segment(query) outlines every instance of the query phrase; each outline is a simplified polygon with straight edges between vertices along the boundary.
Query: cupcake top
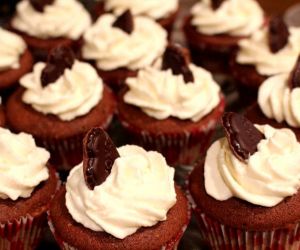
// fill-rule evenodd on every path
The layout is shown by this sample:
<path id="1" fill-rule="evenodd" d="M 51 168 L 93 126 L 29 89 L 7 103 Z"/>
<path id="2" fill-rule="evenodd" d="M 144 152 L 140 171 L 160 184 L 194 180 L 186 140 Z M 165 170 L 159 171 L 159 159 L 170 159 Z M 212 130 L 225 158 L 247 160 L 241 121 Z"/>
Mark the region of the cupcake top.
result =
<path id="1" fill-rule="evenodd" d="M 225 0 L 221 1 L 209 0 L 201 0 L 192 7 L 191 11 L 192 19 L 191 24 L 196 27 L 197 31 L 204 34 L 209 35 L 227 34 L 233 36 L 249 36 L 255 31 L 263 25 L 264 20 L 264 16 L 263 11 L 259 5 L 256 0 Z"/>
<path id="2" fill-rule="evenodd" d="M 290 129 L 276 129 L 268 125 L 255 126 L 243 116 L 231 113 L 226 113 L 223 118 L 223 123 L 227 137 L 216 141 L 208 150 L 204 168 L 205 186 L 206 192 L 216 200 L 223 201 L 233 197 L 239 198 L 255 205 L 270 207 L 277 205 L 287 197 L 296 194 L 300 185 L 300 145 L 297 140 L 295 135 Z"/>
<path id="3" fill-rule="evenodd" d="M 138 0 L 105 0 L 104 3 L 104 7 L 106 11 L 110 11 L 117 15 L 121 14 L 128 9 L 130 9 L 134 16 L 135 15 L 141 15 L 150 17 L 157 20 L 163 18 L 168 17 L 171 13 L 176 11 L 178 7 L 178 0 L 167 0 L 163 1 L 159 0 L 144 1 Z"/>
<path id="4" fill-rule="evenodd" d="M 176 196 L 174 182 L 174 169 L 168 166 L 163 156 L 157 152 L 147 151 L 137 146 L 129 145 L 116 149 L 109 137 L 101 128 L 94 128 L 87 135 L 84 140 L 84 158 L 83 163 L 78 165 L 71 171 L 66 184 L 66 206 L 73 219 L 85 227 L 95 231 L 103 231 L 112 235 L 117 238 L 122 239 L 134 233 L 141 227 L 149 227 L 154 225 L 161 221 L 166 220 L 167 213 L 172 206 L 176 203 Z"/>
<path id="5" fill-rule="evenodd" d="M 50 157 L 49 152 L 42 148 L 36 146 L 34 139 L 31 135 L 25 133 L 15 134 L 11 133 L 8 129 L 0 128 L 0 142 L 1 146 L 0 163 L 0 199 L 7 199 L 16 200 L 19 198 L 28 198 L 31 194 L 36 186 L 37 186 L 43 181 L 47 180 L 49 176 L 48 169 L 46 165 Z"/>
<path id="6" fill-rule="evenodd" d="M 270 76 L 276 74 L 285 73 L 291 71 L 295 63 L 300 52 L 300 28 L 292 27 L 286 27 L 283 21 L 278 18 L 271 19 L 270 26 L 259 30 L 253 34 L 250 38 L 239 41 L 239 49 L 236 60 L 240 64 L 249 64 L 254 66 L 260 75 Z"/>
<path id="7" fill-rule="evenodd" d="M 15 29 L 23 32 L 31 36 L 43 39 L 63 37 L 75 40 L 79 39 L 83 33 L 91 24 L 91 17 L 79 1 L 75 0 L 57 0 L 41 1 L 23 0 L 18 3 L 15 16 L 12 21 L 12 25 Z"/>
<path id="8" fill-rule="evenodd" d="M 20 57 L 22 56 L 25 51 L 27 47 L 26 44 L 23 39 L 19 36 L 0 27 L 0 71 L 3 71 L 11 69 L 16 69 L 20 67 L 19 60 L 20 62 Z"/>
<path id="9" fill-rule="evenodd" d="M 58 47 L 51 52 L 47 63 L 40 62 L 35 64 L 32 72 L 27 74 L 20 79 L 20 84 L 26 89 L 22 97 L 23 102 L 29 104 L 36 110 L 44 114 L 51 114 L 55 115 L 64 121 L 69 121 L 86 114 L 94 107 L 97 105 L 102 98 L 103 86 L 102 80 L 98 75 L 95 69 L 89 64 L 76 60 L 71 49 L 64 47 Z"/>
<path id="10" fill-rule="evenodd" d="M 121 16 L 117 17 L 111 14 L 105 14 L 101 16 L 92 27 L 88 29 L 84 36 L 84 42 L 82 50 L 83 58 L 95 61 L 98 68 L 102 70 L 112 70 L 120 68 L 126 68 L 132 70 L 136 70 L 150 65 L 164 52 L 167 42 L 167 34 L 165 30 L 152 20 L 146 17 L 132 17 L 131 12 L 126 10 Z"/>
<path id="11" fill-rule="evenodd" d="M 275 119 L 279 123 L 280 123 L 285 121 L 289 126 L 299 128 L 300 126 L 300 112 L 299 108 L 300 102 L 300 57 L 299 57 L 295 67 L 293 71 L 289 73 L 285 73 L 273 76 L 264 81 L 260 87 L 258 93 L 258 103 L 261 110 L 265 116 L 271 119 Z"/>
<path id="12" fill-rule="evenodd" d="M 220 89 L 218 85 L 213 79 L 211 74 L 207 71 L 190 63 L 188 59 L 184 57 L 182 48 L 172 45 L 167 48 L 162 60 L 160 67 L 148 67 L 139 71 L 137 77 L 127 79 L 126 83 L 129 89 L 124 96 L 124 102 L 138 107 L 149 116 L 159 120 L 173 117 L 184 120 L 189 119 L 195 122 L 199 120 L 212 111 L 220 103 Z M 181 57 L 179 61 L 175 60 Z"/>

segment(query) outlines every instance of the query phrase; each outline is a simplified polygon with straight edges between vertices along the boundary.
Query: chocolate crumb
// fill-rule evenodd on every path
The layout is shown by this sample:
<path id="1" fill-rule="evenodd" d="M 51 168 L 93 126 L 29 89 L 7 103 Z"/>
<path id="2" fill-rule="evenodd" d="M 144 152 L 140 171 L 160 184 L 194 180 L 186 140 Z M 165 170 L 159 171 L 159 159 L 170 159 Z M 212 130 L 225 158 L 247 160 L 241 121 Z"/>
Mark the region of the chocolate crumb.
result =
<path id="1" fill-rule="evenodd" d="M 46 5 L 50 5 L 53 4 L 54 0 L 29 0 L 30 3 L 35 10 L 39 12 L 43 12 Z"/>
<path id="2" fill-rule="evenodd" d="M 300 87 L 300 56 L 299 56 L 293 70 L 292 71 L 289 78 L 288 83 L 291 89 L 295 88 Z"/>
<path id="3" fill-rule="evenodd" d="M 276 53 L 286 46 L 285 45 L 288 43 L 289 34 L 289 31 L 287 26 L 282 17 L 283 16 L 275 16 L 270 20 L 269 27 L 269 35 L 268 40 L 270 49 L 272 53 Z"/>
<path id="4" fill-rule="evenodd" d="M 134 28 L 134 22 L 132 14 L 130 10 L 126 10 L 123 14 L 118 17 L 113 24 L 113 27 L 116 27 L 120 29 L 129 34 L 131 34 L 133 32 Z"/>

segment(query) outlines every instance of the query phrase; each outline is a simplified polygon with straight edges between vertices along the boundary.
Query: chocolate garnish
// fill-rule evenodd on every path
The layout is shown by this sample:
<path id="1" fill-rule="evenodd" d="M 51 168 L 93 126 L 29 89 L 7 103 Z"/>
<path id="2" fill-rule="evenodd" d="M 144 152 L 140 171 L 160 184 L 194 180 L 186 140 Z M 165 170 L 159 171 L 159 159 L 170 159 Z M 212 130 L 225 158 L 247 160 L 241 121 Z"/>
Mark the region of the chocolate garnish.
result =
<path id="1" fill-rule="evenodd" d="M 216 10 L 220 7 L 224 0 L 211 0 L 211 5 L 214 11 L 215 10 Z"/>
<path id="2" fill-rule="evenodd" d="M 55 1 L 53 0 L 29 0 L 30 3 L 34 9 L 40 12 L 43 12 L 46 5 L 50 5 Z"/>
<path id="3" fill-rule="evenodd" d="M 83 141 L 83 167 L 85 182 L 89 189 L 93 190 L 95 186 L 102 184 L 106 179 L 110 173 L 115 160 L 119 155 L 117 150 L 114 144 L 107 133 L 100 127 L 95 127 L 97 128 L 93 128 L 88 132 Z"/>
<path id="4" fill-rule="evenodd" d="M 289 31 L 287 26 L 282 17 L 283 16 L 275 16 L 270 20 L 269 27 L 269 31 L 268 36 L 269 34 L 268 40 L 270 49 L 272 53 L 276 53 L 284 47 L 288 42 L 289 35 Z"/>
<path id="5" fill-rule="evenodd" d="M 300 87 L 300 55 L 297 60 L 296 65 L 295 64 L 294 68 L 291 73 L 288 81 L 289 86 L 291 89 L 295 88 Z"/>
<path id="6" fill-rule="evenodd" d="M 252 122 L 242 115 L 232 112 L 228 112 L 223 115 L 222 120 L 222 124 L 225 130 L 225 133 L 231 149 L 235 156 L 239 159 L 243 161 L 249 158 L 250 155 L 254 154 L 257 150 L 257 146 L 260 141 L 264 139 L 264 135 L 254 126 Z"/>
<path id="7" fill-rule="evenodd" d="M 46 66 L 43 70 L 41 76 L 41 82 L 43 87 L 47 86 L 49 83 L 53 83 L 54 82 L 63 74 L 65 69 L 67 68 L 71 68 L 75 60 L 75 55 L 71 48 L 66 46 L 59 46 L 51 50 L 50 55 L 49 53 L 48 58 Z"/>
<path id="8" fill-rule="evenodd" d="M 112 26 L 120 29 L 129 34 L 131 34 L 133 32 L 134 26 L 134 22 L 132 14 L 130 10 L 126 10 L 125 12 L 116 19 Z"/>
<path id="9" fill-rule="evenodd" d="M 162 69 L 164 70 L 171 69 L 173 73 L 173 74 L 178 75 L 182 74 L 185 82 L 187 83 L 190 82 L 194 82 L 194 78 L 193 74 L 189 68 L 190 58 L 189 51 L 181 46 L 177 44 L 173 45 L 169 45 L 166 49 L 163 55 L 162 64 Z"/>

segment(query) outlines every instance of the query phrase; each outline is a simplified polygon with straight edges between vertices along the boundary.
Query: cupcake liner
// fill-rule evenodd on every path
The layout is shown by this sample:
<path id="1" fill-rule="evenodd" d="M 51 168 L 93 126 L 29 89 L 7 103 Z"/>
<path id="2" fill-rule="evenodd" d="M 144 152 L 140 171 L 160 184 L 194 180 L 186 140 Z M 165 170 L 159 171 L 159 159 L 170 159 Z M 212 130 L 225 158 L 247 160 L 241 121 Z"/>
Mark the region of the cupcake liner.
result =
<path id="1" fill-rule="evenodd" d="M 141 130 L 128 123 L 127 121 L 122 120 L 122 117 L 119 117 L 122 125 L 128 132 L 132 143 L 139 145 L 147 150 L 154 150 L 160 152 L 166 159 L 168 163 L 173 166 L 184 165 L 190 165 L 194 163 L 201 155 L 205 153 L 207 149 L 210 144 L 211 139 L 216 127 L 219 120 L 219 115 L 210 120 L 205 126 L 201 125 L 190 130 L 184 130 L 178 133 L 159 133 L 159 131 L 156 133 L 152 133 L 145 130 Z M 219 105 L 217 108 L 220 115 L 223 111 L 224 105 Z"/>
<path id="2" fill-rule="evenodd" d="M 80 163 L 82 160 L 82 143 L 85 133 L 81 134 L 78 134 L 72 137 L 67 138 L 63 139 L 56 139 L 48 138 L 42 139 L 36 138 L 37 144 L 47 149 L 51 153 L 50 163 L 55 166 L 58 171 L 69 171 L 73 167 Z M 113 115 L 109 116 L 105 123 L 100 126 L 105 129 L 107 129 L 112 120 Z"/>
<path id="3" fill-rule="evenodd" d="M 266 231 L 259 231 L 245 230 L 231 227 L 223 224 L 211 217 L 205 214 L 195 203 L 189 192 L 187 190 L 187 195 L 192 205 L 192 209 L 199 223 L 200 233 L 201 239 L 213 249 L 240 250 L 244 249 L 255 250 L 296 250 L 300 249 L 300 222 L 287 228 L 277 229 Z"/>
<path id="4" fill-rule="evenodd" d="M 40 241 L 42 235 L 45 228 L 46 222 L 46 214 L 44 213 L 38 216 L 34 217 L 29 215 L 19 218 L 20 219 L 10 221 L 6 223 L 0 223 L 0 249 L 7 250 L 27 250 L 33 249 L 37 246 Z"/>
<path id="5" fill-rule="evenodd" d="M 188 225 L 190 219 L 191 213 L 190 206 L 188 209 L 188 218 L 186 223 L 182 228 L 177 234 L 177 235 L 168 242 L 163 246 L 158 250 L 176 250 L 183 235 Z M 57 234 L 53 225 L 51 217 L 49 211 L 48 214 L 48 224 L 51 231 L 56 241 L 62 250 L 80 250 L 66 242 Z"/>

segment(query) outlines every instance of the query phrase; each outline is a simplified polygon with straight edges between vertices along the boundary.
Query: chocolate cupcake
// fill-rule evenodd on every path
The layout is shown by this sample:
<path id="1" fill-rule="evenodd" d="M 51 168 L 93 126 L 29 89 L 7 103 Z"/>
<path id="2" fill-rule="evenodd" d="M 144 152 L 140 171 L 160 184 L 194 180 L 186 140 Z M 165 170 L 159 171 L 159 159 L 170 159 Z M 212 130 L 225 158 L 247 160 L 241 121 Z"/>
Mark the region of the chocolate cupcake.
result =
<path id="1" fill-rule="evenodd" d="M 191 51 L 194 62 L 198 65 L 202 66 L 215 73 L 228 73 L 228 62 L 231 54 L 236 48 L 240 39 L 249 36 L 263 25 L 264 21 L 264 16 L 263 11 L 259 5 L 255 0 L 236 1 L 234 0 L 200 0 L 192 8 L 190 14 L 186 19 L 183 27 L 188 45 Z"/>
<path id="2" fill-rule="evenodd" d="M 213 79 L 211 74 L 207 71 L 190 63 L 187 50 L 177 45 L 171 45 L 166 49 L 159 67 L 150 67 L 139 71 L 138 76 L 134 78 L 129 78 L 125 81 L 129 88 L 124 90 L 119 94 L 118 111 L 119 119 L 122 125 L 129 135 L 132 143 L 140 145 L 148 150 L 155 150 L 163 154 L 169 164 L 174 166 L 192 164 L 206 150 L 217 123 L 224 110 L 224 99 L 219 87 Z"/>
<path id="3" fill-rule="evenodd" d="M 232 113 L 226 113 L 223 118 L 223 124 L 227 138 L 223 138 L 215 142 L 209 149 L 204 163 L 198 164 L 189 178 L 189 189 L 195 214 L 198 219 L 202 238 L 214 249 L 298 249 L 300 242 L 299 224 L 300 220 L 300 194 L 299 190 L 300 184 L 299 179 L 300 167 L 300 145 L 294 133 L 288 129 L 276 129 L 268 125 L 255 126 L 243 116 Z"/>
<path id="4" fill-rule="evenodd" d="M 0 186 L 0 243 L 1 249 L 32 249 L 36 248 L 42 235 L 43 231 L 46 226 L 46 213 L 49 207 L 50 201 L 59 187 L 59 182 L 54 169 L 46 165 L 50 155 L 45 149 L 37 147 L 32 136 L 24 133 L 14 134 L 6 129 L 0 128 L 1 157 L 0 158 L 1 165 Z"/>
<path id="5" fill-rule="evenodd" d="M 77 166 L 71 171 L 66 183 L 66 187 L 61 188 L 51 205 L 48 218 L 50 227 L 57 241 L 62 249 L 130 249 L 134 250 L 141 249 L 175 249 L 189 221 L 189 210 L 187 200 L 179 187 L 174 184 L 174 169 L 168 166 L 162 155 L 153 151 L 148 152 L 138 146 L 127 145 L 117 149 L 107 134 L 101 128 L 94 128 L 89 131 L 84 140 L 84 154 L 83 162 Z"/>
<path id="6" fill-rule="evenodd" d="M 82 55 L 83 59 L 88 60 L 94 64 L 103 80 L 115 90 L 120 88 L 127 76 L 135 76 L 138 70 L 154 63 L 155 60 L 161 56 L 167 44 L 167 34 L 165 30 L 161 28 L 158 24 L 149 18 L 139 16 L 133 17 L 130 11 L 126 11 L 117 17 L 112 14 L 105 14 L 99 17 L 95 24 L 85 33 L 82 49 Z"/>
<path id="7" fill-rule="evenodd" d="M 31 54 L 27 48 L 26 44 L 23 39 L 19 36 L 0 27 L 0 38 L 1 36 L 0 45 L 0 92 L 2 96 L 6 98 L 15 85 L 17 85 L 19 80 L 22 76 L 30 71 L 32 67 L 33 61 Z"/>
<path id="8" fill-rule="evenodd" d="M 300 28 L 294 27 L 287 27 L 285 23 L 281 17 L 277 16 L 271 19 L 268 26 L 256 31 L 250 38 L 239 41 L 239 50 L 231 57 L 230 64 L 232 75 L 235 79 L 238 85 L 250 88 L 256 91 L 263 81 L 269 77 L 278 74 L 290 72 L 297 60 L 297 58 L 300 52 Z"/>
<path id="9" fill-rule="evenodd" d="M 299 111 L 300 89 L 300 56 L 293 70 L 289 73 L 285 73 L 270 77 L 265 81 L 263 82 L 258 91 L 258 97 L 257 102 L 249 107 L 246 111 L 246 116 L 253 122 L 259 124 L 268 124 L 277 128 L 282 128 L 286 127 L 292 129 L 300 142 L 300 116 Z"/>
<path id="10" fill-rule="evenodd" d="M 133 15 L 145 16 L 150 18 L 154 20 L 160 24 L 164 29 L 166 29 L 169 34 L 171 34 L 173 27 L 179 8 L 179 4 L 178 0 L 171 0 L 159 1 L 161 0 L 144 1 L 134 0 L 136 1 L 128 0 L 105 0 L 98 3 L 96 6 L 94 11 L 96 16 L 97 17 L 105 13 L 113 13 L 116 15 L 120 15 L 125 11 L 129 9 Z"/>
<path id="11" fill-rule="evenodd" d="M 10 23 L 12 29 L 18 32 L 26 42 L 32 51 L 37 61 L 45 61 L 50 50 L 60 45 L 71 46 L 78 47 L 80 42 L 81 37 L 86 29 L 91 25 L 91 16 L 78 0 L 21 0 L 16 7 L 16 12 Z"/>
<path id="12" fill-rule="evenodd" d="M 104 128 L 108 127 L 114 114 L 116 107 L 116 102 L 114 96 L 109 88 L 105 86 L 94 68 L 87 63 L 76 60 L 72 51 L 67 47 L 57 47 L 50 54 L 47 63 L 36 63 L 32 72 L 21 78 L 20 83 L 23 88 L 18 89 L 9 99 L 7 105 L 7 116 L 8 124 L 16 131 L 24 131 L 33 135 L 39 145 L 42 145 L 51 152 L 51 161 L 59 170 L 67 170 L 79 163 L 82 159 L 82 140 L 86 132 L 93 126 L 100 126 Z"/>

